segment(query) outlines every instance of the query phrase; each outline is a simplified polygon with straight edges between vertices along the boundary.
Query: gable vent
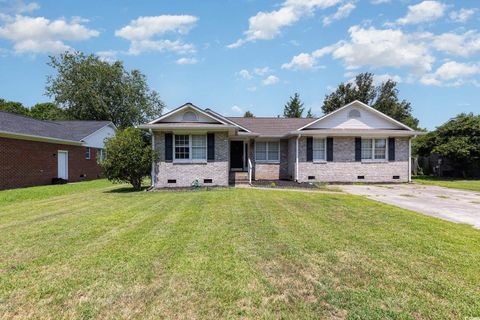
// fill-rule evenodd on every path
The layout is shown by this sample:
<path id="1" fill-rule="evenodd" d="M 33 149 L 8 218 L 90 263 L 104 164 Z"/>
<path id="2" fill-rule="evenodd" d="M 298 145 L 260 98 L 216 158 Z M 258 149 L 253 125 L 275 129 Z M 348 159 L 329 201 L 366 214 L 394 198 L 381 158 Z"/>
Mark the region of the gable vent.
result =
<path id="1" fill-rule="evenodd" d="M 361 118 L 361 114 L 359 110 L 355 109 L 352 109 L 348 114 L 348 118 Z"/>
<path id="2" fill-rule="evenodd" d="M 196 121 L 198 120 L 197 116 L 194 112 L 190 111 L 188 111 L 183 114 L 183 121 Z"/>

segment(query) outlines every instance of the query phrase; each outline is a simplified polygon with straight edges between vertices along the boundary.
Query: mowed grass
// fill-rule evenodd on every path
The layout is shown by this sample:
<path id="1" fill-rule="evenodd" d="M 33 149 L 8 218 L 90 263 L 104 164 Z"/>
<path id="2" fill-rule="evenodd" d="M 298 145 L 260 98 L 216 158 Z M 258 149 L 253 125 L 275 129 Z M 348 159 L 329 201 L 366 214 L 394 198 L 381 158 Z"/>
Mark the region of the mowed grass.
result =
<path id="1" fill-rule="evenodd" d="M 349 195 L 239 189 L 190 192 L 128 192 L 123 185 L 113 186 L 104 180 L 73 185 L 37 188 L 0 192 L 0 318 L 77 319 L 156 319 L 163 318 L 186 319 L 249 318 L 280 319 L 328 318 L 341 319 L 447 319 L 480 316 L 480 232 L 467 226 L 451 223 Z M 28 196 L 31 191 L 38 196 Z"/>
<path id="2" fill-rule="evenodd" d="M 413 181 L 420 184 L 429 185 L 433 185 L 437 186 L 457 189 L 461 189 L 475 191 L 480 191 L 480 180 L 472 180 L 452 179 L 441 177 L 420 176 L 418 177 L 413 177 Z"/>

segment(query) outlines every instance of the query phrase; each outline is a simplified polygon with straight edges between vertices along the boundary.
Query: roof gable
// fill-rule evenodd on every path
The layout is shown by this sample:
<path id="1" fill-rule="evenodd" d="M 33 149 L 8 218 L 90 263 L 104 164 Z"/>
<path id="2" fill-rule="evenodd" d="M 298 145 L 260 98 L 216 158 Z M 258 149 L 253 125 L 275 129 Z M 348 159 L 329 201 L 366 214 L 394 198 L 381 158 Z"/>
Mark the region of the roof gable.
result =
<path id="1" fill-rule="evenodd" d="M 361 102 L 356 100 L 335 111 L 324 116 L 314 121 L 299 129 L 300 130 L 325 129 L 368 129 L 407 130 L 412 131 L 414 130 L 394 119 L 371 107 Z"/>
<path id="2" fill-rule="evenodd" d="M 227 123 L 221 119 L 213 115 L 208 113 L 194 105 L 190 103 L 187 103 L 173 110 L 150 122 L 149 124 L 172 123 L 199 123 L 218 124 L 222 124 L 226 125 Z"/>

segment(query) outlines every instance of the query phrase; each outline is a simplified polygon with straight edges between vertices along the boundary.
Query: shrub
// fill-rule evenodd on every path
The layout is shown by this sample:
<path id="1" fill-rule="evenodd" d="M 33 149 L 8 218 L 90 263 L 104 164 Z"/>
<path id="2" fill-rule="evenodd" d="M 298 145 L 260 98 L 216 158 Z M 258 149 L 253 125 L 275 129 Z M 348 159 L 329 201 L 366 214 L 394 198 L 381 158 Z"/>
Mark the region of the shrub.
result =
<path id="1" fill-rule="evenodd" d="M 106 158 L 100 162 L 104 174 L 110 181 L 117 182 L 126 182 L 131 184 L 135 190 L 140 190 L 142 181 L 145 176 L 148 176 L 151 169 L 152 162 L 156 157 L 155 153 L 148 142 L 144 137 L 141 130 L 133 128 L 117 131 L 116 136 L 107 139 L 105 143 Z"/>

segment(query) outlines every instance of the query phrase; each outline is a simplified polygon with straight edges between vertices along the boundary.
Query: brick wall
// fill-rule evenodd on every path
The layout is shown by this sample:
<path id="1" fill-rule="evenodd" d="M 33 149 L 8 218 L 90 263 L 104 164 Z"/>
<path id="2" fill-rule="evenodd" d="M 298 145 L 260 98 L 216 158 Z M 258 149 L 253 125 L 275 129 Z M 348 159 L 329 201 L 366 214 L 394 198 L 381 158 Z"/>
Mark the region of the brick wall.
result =
<path id="1" fill-rule="evenodd" d="M 52 178 L 57 178 L 57 150 L 68 150 L 68 161 L 69 181 L 74 182 L 99 178 L 101 173 L 100 167 L 97 165 L 96 156 L 96 149 L 91 148 L 91 160 L 85 159 L 85 147 L 13 139 L 0 137 L 0 189 L 4 189 L 51 184 Z"/>
<path id="2" fill-rule="evenodd" d="M 334 137 L 333 144 L 333 162 L 327 162 L 315 163 L 306 161 L 306 138 L 302 137 L 299 144 L 299 175 L 298 179 L 300 182 L 311 181 L 334 182 L 408 182 L 408 151 L 408 138 L 396 138 L 395 161 L 371 162 L 355 162 L 355 137 Z M 308 176 L 314 176 L 315 180 L 309 180 Z M 364 176 L 364 179 L 359 180 L 357 176 Z M 399 179 L 393 179 L 393 176 L 399 176 Z"/>
<path id="3" fill-rule="evenodd" d="M 289 141 L 286 139 L 282 139 L 280 142 L 280 162 L 276 163 L 255 162 L 254 165 L 255 170 L 254 177 L 255 180 L 270 180 L 287 179 L 291 179 L 289 172 Z"/>
<path id="4" fill-rule="evenodd" d="M 224 132 L 215 133 L 215 161 L 204 163 L 183 163 L 165 162 L 165 135 L 162 131 L 155 134 L 155 148 L 159 154 L 159 158 L 155 168 L 155 187 L 159 188 L 166 187 L 190 187 L 193 181 L 198 180 L 202 186 L 204 179 L 212 179 L 212 183 L 204 185 L 228 186 L 229 170 L 229 145 L 228 134 Z M 176 180 L 176 183 L 168 183 L 168 180 Z"/>

